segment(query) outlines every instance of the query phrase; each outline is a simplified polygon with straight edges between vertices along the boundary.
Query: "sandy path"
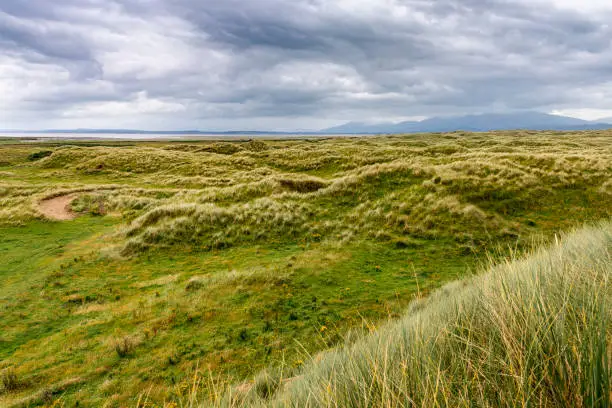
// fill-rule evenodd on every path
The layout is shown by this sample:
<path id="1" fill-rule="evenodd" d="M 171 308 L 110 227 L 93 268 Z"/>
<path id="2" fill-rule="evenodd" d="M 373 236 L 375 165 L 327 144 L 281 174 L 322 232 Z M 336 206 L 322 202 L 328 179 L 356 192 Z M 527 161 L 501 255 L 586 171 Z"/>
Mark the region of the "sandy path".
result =
<path id="1" fill-rule="evenodd" d="M 78 215 L 70 210 L 70 203 L 78 196 L 75 194 L 69 194 L 67 195 L 61 196 L 42 201 L 39 204 L 39 210 L 46 218 L 59 221 L 72 220 Z"/>

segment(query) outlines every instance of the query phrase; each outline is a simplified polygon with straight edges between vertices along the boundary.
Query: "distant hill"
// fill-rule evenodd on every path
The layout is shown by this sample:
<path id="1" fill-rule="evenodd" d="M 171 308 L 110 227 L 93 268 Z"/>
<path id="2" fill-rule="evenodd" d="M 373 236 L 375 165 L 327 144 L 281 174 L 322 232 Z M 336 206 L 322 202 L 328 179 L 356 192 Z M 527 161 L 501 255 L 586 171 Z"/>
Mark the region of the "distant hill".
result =
<path id="1" fill-rule="evenodd" d="M 612 117 L 605 117 L 607 118 L 602 118 L 592 121 L 594 123 L 601 123 L 612 124 Z"/>
<path id="2" fill-rule="evenodd" d="M 13 134 L 46 134 L 50 135 L 59 134 L 92 135 L 93 137 L 107 135 L 176 136 L 187 135 L 196 136 L 200 135 L 237 136 L 290 135 L 368 134 L 418 133 L 462 131 L 483 131 L 520 129 L 539 130 L 576 130 L 605 129 L 612 128 L 612 118 L 588 121 L 570 117 L 528 111 L 516 113 L 492 113 L 462 116 L 434 117 L 420 121 L 408 121 L 396 123 L 387 123 L 371 124 L 356 122 L 352 122 L 318 131 L 287 131 L 283 132 L 275 131 L 246 130 L 226 131 L 190 130 L 173 130 L 155 131 L 132 129 L 60 129 L 29 131 L 5 131 Z"/>
<path id="3" fill-rule="evenodd" d="M 612 124 L 588 121 L 570 117 L 534 112 L 519 112 L 521 113 L 484 114 L 448 117 L 435 117 L 420 121 L 411 121 L 396 123 L 386 123 L 370 125 L 362 123 L 352 122 L 343 125 L 321 130 L 325 133 L 406 133 L 429 132 L 444 132 L 460 130 L 471 131 L 509 130 L 516 129 L 545 130 L 572 130 L 603 129 L 612 128 Z"/>

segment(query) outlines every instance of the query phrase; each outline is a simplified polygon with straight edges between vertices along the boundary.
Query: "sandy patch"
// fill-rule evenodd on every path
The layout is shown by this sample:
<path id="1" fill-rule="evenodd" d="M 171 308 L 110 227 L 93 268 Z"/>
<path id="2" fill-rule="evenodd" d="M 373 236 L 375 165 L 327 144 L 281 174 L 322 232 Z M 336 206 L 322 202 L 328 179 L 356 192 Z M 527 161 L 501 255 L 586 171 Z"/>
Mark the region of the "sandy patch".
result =
<path id="1" fill-rule="evenodd" d="M 41 201 L 38 208 L 41 213 L 48 219 L 62 221 L 76 219 L 77 214 L 70 210 L 70 205 L 77 196 L 76 194 L 69 194 L 67 195 L 61 196 Z"/>

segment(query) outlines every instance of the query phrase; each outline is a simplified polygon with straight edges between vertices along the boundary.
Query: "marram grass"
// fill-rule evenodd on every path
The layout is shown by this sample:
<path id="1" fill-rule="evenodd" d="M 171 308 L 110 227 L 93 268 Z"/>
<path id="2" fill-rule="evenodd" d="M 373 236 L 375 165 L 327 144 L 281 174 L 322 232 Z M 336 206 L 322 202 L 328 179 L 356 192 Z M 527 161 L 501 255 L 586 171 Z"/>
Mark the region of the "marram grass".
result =
<path id="1" fill-rule="evenodd" d="M 218 401 L 203 406 L 355 407 L 607 407 L 611 404 L 612 340 L 612 223 L 577 230 L 548 248 L 538 250 L 520 259 L 506 261 L 492 268 L 484 275 L 448 284 L 428 297 L 413 302 L 403 317 L 356 342 L 318 355 L 296 376 L 283 382 L 276 377 L 259 376 L 253 386 L 235 388 Z"/>
<path id="2" fill-rule="evenodd" d="M 393 394 L 397 388 L 355 376 L 353 383 L 328 377 L 324 392 L 305 385 L 314 374 L 299 377 L 310 355 L 341 344 L 348 331 L 353 345 L 363 321 L 375 326 L 400 317 L 415 298 L 424 299 L 443 284 L 467 276 L 489 251 L 501 247 L 495 259 L 531 248 L 534 235 L 548 241 L 561 231 L 611 218 L 612 132 L 517 132 L 453 133 L 383 137 L 218 142 L 202 141 L 60 141 L 32 142 L 6 141 L 0 144 L 0 406 L 133 407 L 141 394 L 149 406 L 199 404 L 210 395 L 225 395 L 223 384 L 239 384 L 235 403 L 302 405 L 357 405 L 339 390 L 357 389 L 364 405 L 401 405 L 414 400 L 413 405 L 463 405 L 448 395 L 469 395 L 471 405 L 499 404 L 490 398 L 524 395 L 507 386 L 505 395 L 494 390 L 497 383 L 519 378 L 517 365 L 509 375 L 484 357 L 500 359 L 498 350 L 467 348 L 462 355 L 447 351 L 456 347 L 465 331 L 446 332 L 439 329 L 444 320 L 431 320 L 436 341 L 413 345 L 428 358 L 441 358 L 414 368 L 403 361 L 411 389 Z M 75 196 L 71 210 L 80 216 L 69 222 L 46 220 L 40 202 L 63 195 Z M 544 405 L 545 388 L 535 388 L 525 405 Z M 401 385 L 402 379 L 379 367 L 374 373 Z M 402 360 L 391 354 L 389 368 L 401 367 Z M 424 390 L 436 400 L 419 398 L 418 389 Z M 417 368 L 423 373 L 422 383 L 413 381 Z M 461 367 L 471 367 L 470 376 L 462 378 Z M 412 307 L 426 307 L 438 296 Z M 298 397 L 298 389 L 307 389 L 306 397 Z M 494 344 L 503 344 L 503 331 Z M 580 366 L 571 361 L 571 374 Z M 464 364 L 468 357 L 479 363 Z M 575 388 L 571 395 L 585 395 Z M 256 378 L 253 388 L 247 379 Z"/>

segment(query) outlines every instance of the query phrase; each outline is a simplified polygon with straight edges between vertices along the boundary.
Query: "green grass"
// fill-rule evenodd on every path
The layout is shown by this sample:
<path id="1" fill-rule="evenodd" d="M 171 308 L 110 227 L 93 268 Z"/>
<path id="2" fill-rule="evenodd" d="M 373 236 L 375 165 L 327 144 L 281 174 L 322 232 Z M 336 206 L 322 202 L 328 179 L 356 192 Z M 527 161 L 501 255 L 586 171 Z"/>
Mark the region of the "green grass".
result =
<path id="1" fill-rule="evenodd" d="M 612 223 L 576 231 L 549 248 L 537 250 L 525 257 L 501 263 L 482 276 L 449 284 L 426 298 L 413 302 L 404 316 L 355 342 L 318 355 L 288 381 L 281 380 L 282 372 L 259 376 L 251 387 L 234 390 L 218 406 L 340 407 L 491 407 L 514 406 L 567 407 L 609 407 L 612 395 L 612 302 Z"/>
<path id="2" fill-rule="evenodd" d="M 3 228 L 0 240 L 0 256 L 3 261 L 0 265 L 0 277 L 2 281 L 2 294 L 0 298 L 2 305 L 2 320 L 5 325 L 0 346 L 0 357 L 5 358 L 29 341 L 54 331 L 62 324 L 56 321 L 43 322 L 49 314 L 48 308 L 52 306 L 47 299 L 41 299 L 36 289 L 45 287 L 48 277 L 39 272 L 56 269 L 58 274 L 75 261 L 71 258 L 73 254 L 71 243 L 80 241 L 116 224 L 113 220 L 103 219 L 82 218 L 73 222 L 65 223 L 32 222 L 27 230 L 23 228 Z M 27 308 L 22 307 L 27 303 Z"/>
<path id="3" fill-rule="evenodd" d="M 97 391 L 111 377 L 136 384 L 131 389 L 122 384 L 122 391 L 135 397 L 149 381 L 165 384 L 171 389 L 173 384 L 187 381 L 196 364 L 206 364 L 228 378 L 244 378 L 272 363 L 286 359 L 296 365 L 303 347 L 313 352 L 339 341 L 344 330 L 365 320 L 373 321 L 389 316 L 397 316 L 416 292 L 417 279 L 421 281 L 421 290 L 425 291 L 461 274 L 473 260 L 466 256 L 462 262 L 442 258 L 453 245 L 440 243 L 419 249 L 399 249 L 364 243 L 347 251 L 327 247 L 321 244 L 234 248 L 217 253 L 173 254 L 160 252 L 129 261 L 100 259 L 90 253 L 90 236 L 86 244 L 73 245 L 67 257 L 60 245 L 50 245 L 38 259 L 29 257 L 22 268 L 13 268 L 14 284 L 7 283 L 8 312 L 2 315 L 3 324 L 11 328 L 3 333 L 2 355 L 20 362 L 18 373 L 32 381 L 39 376 L 28 376 L 23 369 L 31 364 L 42 367 L 44 373 L 52 378 L 81 378 L 88 386 L 82 392 L 93 405 L 113 396 Z M 139 337 L 140 344 L 127 361 L 117 357 L 109 342 L 127 335 Z M 186 290 L 193 276 L 206 278 L 203 287 Z M 37 241 L 21 242 L 24 259 Z M 36 269 L 46 271 L 26 280 L 21 275 Z M 330 329 L 323 338 L 317 334 L 323 325 Z M 82 218 L 76 221 L 79 233 L 84 235 Z M 49 237 L 44 229 L 35 236 Z M 65 395 L 67 403 L 76 400 Z M 169 397 L 168 391 L 157 398 Z M 88 364 L 76 366 L 79 361 Z"/>
<path id="4" fill-rule="evenodd" d="M 611 217 L 609 180 L 612 173 L 610 135 L 605 132 L 559 134 L 502 132 L 490 134 L 450 134 L 344 139 L 248 142 L 116 143 L 9 143 L 0 145 L 0 309 L 0 369 L 15 386 L 0 388 L 0 406 L 34 406 L 55 403 L 66 406 L 133 406 L 144 395 L 157 405 L 185 402 L 196 372 L 212 376 L 197 386 L 197 396 L 217 395 L 216 383 L 241 384 L 257 376 L 265 392 L 264 368 L 299 371 L 310 355 L 345 342 L 345 337 L 400 317 L 415 298 L 423 298 L 448 282 L 472 275 L 494 250 L 497 258 L 524 251 L 578 225 Z M 39 200 L 73 192 L 79 194 L 72 207 L 83 215 L 73 221 L 49 222 L 37 211 Z"/>

